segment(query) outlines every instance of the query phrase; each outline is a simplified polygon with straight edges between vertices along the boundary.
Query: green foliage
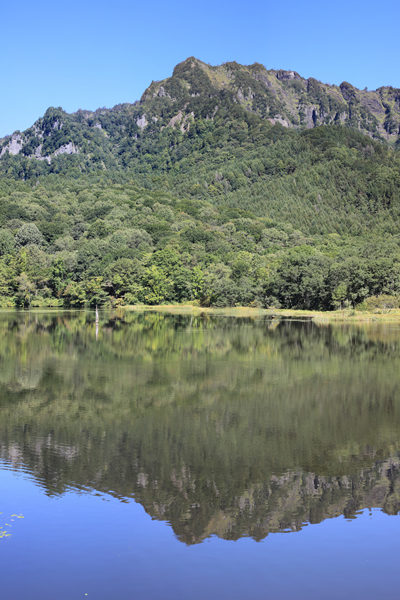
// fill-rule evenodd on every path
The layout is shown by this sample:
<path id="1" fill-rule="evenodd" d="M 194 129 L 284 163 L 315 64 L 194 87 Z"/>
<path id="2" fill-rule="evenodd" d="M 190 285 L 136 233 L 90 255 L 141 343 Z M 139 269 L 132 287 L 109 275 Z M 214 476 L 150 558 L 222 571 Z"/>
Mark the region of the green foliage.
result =
<path id="1" fill-rule="evenodd" d="M 22 226 L 17 232 L 15 238 L 15 244 L 18 248 L 32 244 L 34 245 L 41 246 L 43 242 L 43 237 L 36 225 L 33 223 L 27 223 Z"/>
<path id="2" fill-rule="evenodd" d="M 93 308 L 93 307 L 100 306 L 106 303 L 108 295 L 103 285 L 103 277 L 95 277 L 85 282 L 85 287 L 86 299 L 89 306 Z"/>
<path id="3" fill-rule="evenodd" d="M 308 247 L 304 248 L 299 247 L 299 250 L 292 251 L 282 262 L 277 271 L 275 276 L 267 283 L 266 290 L 267 295 L 273 295 L 277 297 L 282 306 L 291 308 L 314 309 L 323 309 L 329 308 L 330 298 L 326 283 L 326 275 L 329 271 L 330 259 L 321 254 L 311 253 Z"/>
<path id="4" fill-rule="evenodd" d="M 400 306 L 400 299 L 398 296 L 394 296 L 386 294 L 383 294 L 379 296 L 373 296 L 365 299 L 359 308 L 362 310 L 371 311 L 369 312 L 378 311 L 384 311 L 392 309 L 398 309 Z"/>
<path id="5" fill-rule="evenodd" d="M 30 307 L 32 297 L 35 291 L 35 287 L 33 283 L 29 281 L 28 277 L 26 273 L 22 273 L 16 278 L 17 296 L 17 305 L 24 308 L 26 307 Z"/>
<path id="6" fill-rule="evenodd" d="M 345 306 L 348 301 L 348 289 L 346 284 L 342 282 L 333 290 L 332 295 L 332 303 L 336 309 L 341 309 Z"/>
<path id="7" fill-rule="evenodd" d="M 0 256 L 8 255 L 13 253 L 15 246 L 15 241 L 14 237 L 10 231 L 6 229 L 0 229 Z"/>
<path id="8" fill-rule="evenodd" d="M 235 195 L 225 195 L 223 201 L 191 198 L 182 199 L 164 191 L 149 190 L 132 183 L 109 183 L 102 179 L 81 177 L 77 182 L 59 176 L 31 189 L 23 183 L 18 191 L 2 182 L 4 220 L 14 227 L 0 229 L 0 259 L 4 274 L 0 302 L 8 304 L 47 306 L 60 303 L 73 307 L 138 303 L 153 304 L 177 302 L 199 302 L 205 306 L 251 305 L 302 308 L 329 309 L 357 305 L 370 296 L 383 294 L 396 295 L 400 293 L 400 253 L 398 224 L 389 218 L 398 212 L 396 180 L 391 204 L 369 213 L 367 203 L 348 209 L 349 223 L 339 221 L 340 203 L 325 204 L 316 197 L 321 209 L 325 206 L 324 234 L 311 233 L 318 225 L 303 221 L 301 212 L 306 203 L 290 209 L 291 222 L 260 213 L 259 201 L 249 196 L 245 211 L 234 199 Z M 325 144 L 331 134 L 327 127 L 324 132 L 314 131 L 303 136 L 316 148 Z M 9 219 L 8 206 L 15 216 L 13 200 L 18 198 L 23 205 L 27 220 Z M 47 237 L 47 245 L 39 228 L 30 218 L 36 213 L 39 225 Z M 286 186 L 289 212 L 291 184 Z M 312 170 L 303 185 L 311 186 Z M 344 139 L 359 139 L 352 132 Z M 363 228 L 363 220 L 369 224 L 368 231 Z"/>
<path id="9" fill-rule="evenodd" d="M 6 151 L 0 160 L 0 260 L 9 275 L 0 302 L 26 304 L 26 295 L 16 280 L 24 273 L 34 288 L 34 303 L 62 302 L 67 306 L 139 303 L 195 302 L 218 306 L 249 305 L 328 309 L 361 304 L 368 296 L 400 294 L 400 154 L 384 143 L 363 135 L 359 129 L 379 138 L 371 113 L 364 112 L 362 93 L 346 82 L 334 90 L 313 79 L 305 81 L 296 73 L 266 71 L 260 64 L 244 67 L 234 62 L 212 68 L 192 57 L 177 66 L 171 79 L 152 83 L 138 104 L 93 112 L 80 111 L 70 116 L 59 108 L 50 108 L 34 127 L 22 133 L 23 151 L 13 157 Z M 397 90 L 378 91 L 396 118 Z M 288 96 L 302 105 L 304 123 L 285 109 Z M 296 130 L 268 120 L 278 118 L 291 123 Z"/>
<path id="10" fill-rule="evenodd" d="M 68 284 L 63 292 L 63 295 L 65 306 L 75 308 L 81 308 L 85 306 L 86 300 L 86 295 L 84 287 L 80 283 L 72 282 Z"/>

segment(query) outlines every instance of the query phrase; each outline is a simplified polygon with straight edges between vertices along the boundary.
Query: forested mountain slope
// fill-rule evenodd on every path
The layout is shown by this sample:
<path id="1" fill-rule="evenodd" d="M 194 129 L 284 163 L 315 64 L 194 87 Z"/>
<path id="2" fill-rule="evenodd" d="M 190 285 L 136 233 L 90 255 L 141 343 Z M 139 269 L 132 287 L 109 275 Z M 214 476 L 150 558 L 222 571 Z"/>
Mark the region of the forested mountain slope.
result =
<path id="1" fill-rule="evenodd" d="M 205 305 L 249 304 L 315 308 L 324 308 L 359 303 L 371 295 L 400 293 L 400 154 L 395 147 L 398 142 L 399 92 L 387 87 L 374 92 L 349 91 L 351 86 L 325 86 L 291 72 L 267 71 L 260 65 L 244 67 L 231 62 L 216 68 L 191 58 L 177 66 L 172 77 L 150 85 L 139 102 L 91 112 L 83 110 L 71 115 L 53 107 L 31 128 L 2 141 L 0 148 L 0 289 L 3 305 L 71 305 L 143 302 L 149 304 L 195 300 Z M 389 111 L 396 128 L 388 128 L 380 110 Z"/>
<path id="2" fill-rule="evenodd" d="M 67 165 L 81 169 L 126 167 L 135 159 L 141 162 L 143 151 L 152 148 L 151 140 L 161 144 L 158 160 L 165 168 L 180 161 L 179 153 L 171 152 L 169 160 L 161 154 L 166 147 L 179 146 L 179 133 L 186 134 L 190 139 L 206 132 L 216 141 L 221 141 L 221 134 L 218 130 L 229 114 L 228 139 L 235 145 L 253 141 L 254 127 L 257 131 L 256 139 L 264 134 L 266 125 L 279 123 L 288 128 L 306 129 L 325 124 L 342 124 L 394 145 L 398 142 L 400 131 L 400 90 L 390 87 L 382 87 L 375 91 L 359 90 L 345 81 L 338 87 L 322 83 L 312 78 L 305 79 L 295 72 L 268 70 L 260 64 L 245 66 L 233 62 L 213 67 L 192 57 L 175 67 L 172 77 L 151 84 L 138 103 L 117 105 L 113 109 L 81 110 L 73 114 L 67 114 L 60 108 L 51 108 L 28 130 L 14 134 L 0 141 L 0 155 L 3 160 L 18 155 L 19 161 L 6 161 L 8 168 L 26 176 L 51 170 L 46 166 L 55 160 L 58 164 L 54 171 L 67 168 L 57 157 L 79 155 L 79 160 L 70 160 Z M 23 158 L 35 159 L 32 166 Z M 37 161 L 46 163 L 39 168 Z M 262 122 L 264 127 L 258 130 Z"/>

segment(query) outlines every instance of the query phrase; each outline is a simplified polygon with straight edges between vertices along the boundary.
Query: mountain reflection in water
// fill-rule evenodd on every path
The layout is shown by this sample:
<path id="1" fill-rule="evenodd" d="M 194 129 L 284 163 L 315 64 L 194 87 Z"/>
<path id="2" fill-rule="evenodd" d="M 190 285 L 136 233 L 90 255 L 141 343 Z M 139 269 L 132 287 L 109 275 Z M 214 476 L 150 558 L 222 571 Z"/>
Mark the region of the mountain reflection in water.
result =
<path id="1" fill-rule="evenodd" d="M 387 325 L 319 327 L 311 323 L 282 322 L 271 328 L 267 319 L 236 319 L 220 317 L 166 316 L 154 313 L 101 313 L 97 338 L 94 313 L 54 313 L 3 313 L 0 320 L 0 456 L 4 467 L 30 473 L 49 496 L 61 494 L 71 488 L 111 493 L 125 501 L 134 497 L 152 517 L 169 522 L 179 540 L 188 544 L 197 543 L 214 534 L 229 540 L 249 536 L 259 541 L 272 532 L 297 531 L 306 523 L 317 523 L 340 514 L 353 519 L 362 508 L 378 507 L 390 515 L 400 511 L 400 394 L 399 385 L 400 331 Z"/>

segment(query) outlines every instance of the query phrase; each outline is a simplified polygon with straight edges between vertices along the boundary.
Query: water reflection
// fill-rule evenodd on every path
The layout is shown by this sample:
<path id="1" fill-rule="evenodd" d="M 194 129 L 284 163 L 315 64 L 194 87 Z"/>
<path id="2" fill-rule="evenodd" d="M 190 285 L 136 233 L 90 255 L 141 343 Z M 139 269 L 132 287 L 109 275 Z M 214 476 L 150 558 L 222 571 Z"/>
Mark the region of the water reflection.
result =
<path id="1" fill-rule="evenodd" d="M 153 518 L 169 521 L 179 539 L 188 544 L 198 543 L 212 534 L 231 540 L 249 535 L 258 541 L 273 531 L 297 531 L 306 523 L 315 523 L 342 514 L 352 519 L 361 508 L 379 507 L 390 515 L 400 511 L 400 401 L 399 386 L 400 330 L 386 326 L 362 326 L 318 327 L 310 323 L 273 322 L 262 319 L 236 319 L 127 313 L 100 313 L 98 321 L 93 313 L 17 314 L 3 313 L 0 324 L 0 457 L 8 467 L 32 474 L 49 495 L 62 494 L 72 486 L 82 490 L 93 489 L 125 499 L 134 497 Z"/>

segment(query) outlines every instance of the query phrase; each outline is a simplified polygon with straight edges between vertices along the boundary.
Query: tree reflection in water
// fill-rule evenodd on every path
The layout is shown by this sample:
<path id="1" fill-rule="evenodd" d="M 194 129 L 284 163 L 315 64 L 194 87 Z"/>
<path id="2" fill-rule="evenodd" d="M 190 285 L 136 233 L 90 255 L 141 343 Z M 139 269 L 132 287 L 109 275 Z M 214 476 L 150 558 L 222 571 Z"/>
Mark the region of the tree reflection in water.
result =
<path id="1" fill-rule="evenodd" d="M 170 522 L 179 540 L 192 545 L 214 534 L 229 540 L 251 535 L 257 541 L 274 531 L 299 530 L 305 522 L 315 523 L 340 514 L 352 519 L 360 509 L 373 506 L 395 515 L 400 509 L 400 399 L 397 367 L 400 354 L 400 331 L 385 325 L 319 327 L 311 323 L 281 322 L 273 327 L 267 319 L 229 319 L 222 317 L 164 316 L 158 313 L 100 313 L 98 324 L 92 312 L 62 313 L 4 313 L 0 321 L 0 456 L 9 466 L 31 472 L 49 495 L 61 494 L 70 487 L 111 493 L 122 499 L 135 498 L 152 517 Z"/>

